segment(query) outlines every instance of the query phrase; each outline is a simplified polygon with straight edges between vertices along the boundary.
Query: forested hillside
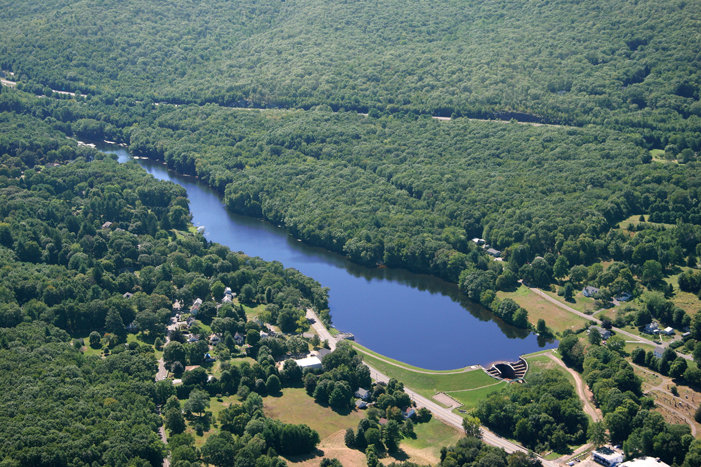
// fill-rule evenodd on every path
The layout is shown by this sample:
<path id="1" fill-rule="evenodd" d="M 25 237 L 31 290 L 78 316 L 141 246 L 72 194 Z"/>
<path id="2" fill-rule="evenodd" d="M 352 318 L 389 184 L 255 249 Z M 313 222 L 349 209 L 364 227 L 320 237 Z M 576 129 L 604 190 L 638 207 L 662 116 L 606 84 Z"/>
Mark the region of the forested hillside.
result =
<path id="1" fill-rule="evenodd" d="M 162 423 L 155 406 L 164 402 L 153 380 L 157 368 L 155 350 L 163 343 L 175 300 L 191 304 L 198 296 L 206 299 L 224 289 L 222 281 L 232 286 L 250 306 L 264 299 L 294 322 L 305 305 L 326 308 L 326 292 L 314 281 L 293 270 L 284 270 L 279 263 L 266 263 L 226 249 L 188 231 L 190 215 L 183 188 L 154 179 L 135 164 L 121 164 L 71 140 L 35 117 L 0 112 L 0 219 L 0 300 L 0 378 L 1 434 L 0 457 L 10 465 L 144 465 L 159 465 L 167 452 L 156 431 Z M 230 333 L 244 331 L 245 320 L 207 316 L 218 311 L 210 300 L 202 309 L 201 318 Z M 204 353 L 197 344 L 185 345 L 189 364 L 202 363 Z M 87 350 L 87 335 L 92 349 L 103 349 L 103 359 Z M 236 437 L 237 450 L 249 439 Z M 142 340 L 127 340 L 138 331 Z"/>
<path id="2" fill-rule="evenodd" d="M 399 1 L 262 0 L 197 2 L 128 1 L 52 0 L 43 3 L 2 1 L 0 51 L 2 68 L 16 72 L 21 79 L 56 89 L 184 102 L 210 101 L 240 106 L 307 107 L 320 105 L 364 111 L 404 111 L 445 115 L 498 116 L 582 125 L 591 122 L 661 129 L 699 127 L 699 4 L 692 1 L 541 1 Z"/>

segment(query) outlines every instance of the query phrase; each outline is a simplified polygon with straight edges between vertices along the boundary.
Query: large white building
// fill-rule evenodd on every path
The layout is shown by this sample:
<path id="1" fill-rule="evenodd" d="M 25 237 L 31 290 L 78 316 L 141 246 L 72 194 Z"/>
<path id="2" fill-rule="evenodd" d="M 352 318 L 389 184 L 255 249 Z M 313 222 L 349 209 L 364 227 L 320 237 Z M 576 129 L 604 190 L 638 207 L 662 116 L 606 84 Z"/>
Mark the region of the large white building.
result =
<path id="1" fill-rule="evenodd" d="M 624 462 L 618 467 L 670 467 L 668 464 L 657 459 L 652 457 L 646 457 L 642 458 L 639 458 Z"/>
<path id="2" fill-rule="evenodd" d="M 603 447 L 597 450 L 592 452 L 592 459 L 596 462 L 606 467 L 615 467 L 619 465 L 623 460 L 623 455 L 609 448 Z"/>
<path id="3" fill-rule="evenodd" d="M 315 356 L 310 356 L 312 357 L 308 357 L 296 360 L 295 361 L 302 370 L 307 369 L 322 369 L 322 363 L 319 358 Z"/>

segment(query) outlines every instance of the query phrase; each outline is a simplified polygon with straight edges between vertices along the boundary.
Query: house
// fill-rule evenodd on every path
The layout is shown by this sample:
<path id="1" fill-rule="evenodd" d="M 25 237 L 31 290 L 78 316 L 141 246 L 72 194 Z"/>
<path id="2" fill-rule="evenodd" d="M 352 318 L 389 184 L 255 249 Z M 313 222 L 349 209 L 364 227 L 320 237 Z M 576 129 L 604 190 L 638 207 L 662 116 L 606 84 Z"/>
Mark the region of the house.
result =
<path id="1" fill-rule="evenodd" d="M 231 295 L 232 293 L 232 289 L 230 287 L 226 287 L 224 291 L 224 294 L 227 295 Z"/>
<path id="2" fill-rule="evenodd" d="M 649 334 L 658 334 L 659 332 L 659 327 L 658 323 L 653 321 L 653 322 L 647 324 L 644 329 L 643 332 Z"/>
<path id="3" fill-rule="evenodd" d="M 590 332 L 593 328 L 594 329 L 598 331 L 602 339 L 605 340 L 609 339 L 611 336 L 611 331 L 607 329 L 597 326 L 591 326 L 589 329 Z"/>
<path id="4" fill-rule="evenodd" d="M 132 298 L 133 294 L 129 292 L 127 292 L 123 294 L 123 298 L 129 299 Z"/>
<path id="5" fill-rule="evenodd" d="M 370 394 L 369 390 L 362 388 L 358 388 L 358 389 L 354 394 L 354 396 L 366 401 L 370 398 Z"/>
<path id="6" fill-rule="evenodd" d="M 660 331 L 661 334 L 664 334 L 668 336 L 673 335 L 675 332 L 673 328 L 671 327 L 666 327 L 665 329 Z"/>
<path id="7" fill-rule="evenodd" d="M 315 352 L 317 357 L 320 359 L 323 359 L 323 357 L 332 352 L 331 351 L 331 350 L 325 348 L 321 348 Z"/>
<path id="8" fill-rule="evenodd" d="M 662 358 L 662 356 L 665 350 L 664 347 L 658 346 L 653 351 L 654 356 L 658 358 Z"/>
<path id="9" fill-rule="evenodd" d="M 178 312 L 180 312 L 182 307 L 182 306 L 181 302 L 176 300 L 173 304 L 172 307 L 173 311 Z"/>
<path id="10" fill-rule="evenodd" d="M 473 238 L 472 241 L 473 242 L 478 245 L 483 245 L 485 244 L 485 240 L 481 238 Z"/>
<path id="11" fill-rule="evenodd" d="M 403 414 L 404 419 L 409 419 L 415 416 L 416 413 L 414 408 L 410 407 L 406 409 L 406 410 Z"/>
<path id="12" fill-rule="evenodd" d="M 190 307 L 190 311 L 192 314 L 196 314 L 199 310 L 199 309 L 202 304 L 202 300 L 199 298 L 198 298 L 192 303 L 194 304 Z"/>
<path id="13" fill-rule="evenodd" d="M 595 287 L 591 286 L 587 286 L 582 290 L 582 294 L 586 297 L 593 297 L 597 294 L 599 293 L 599 289 Z"/>
<path id="14" fill-rule="evenodd" d="M 209 341 L 210 345 L 215 345 L 219 343 L 220 341 L 220 337 L 216 334 L 214 333 L 209 336 Z"/>
<path id="15" fill-rule="evenodd" d="M 501 252 L 500 251 L 493 248 L 490 248 L 486 250 L 487 253 L 492 256 L 497 258 L 501 256 Z"/>
<path id="16" fill-rule="evenodd" d="M 358 409 L 363 409 L 367 408 L 368 404 L 363 400 L 359 399 L 355 401 L 355 407 Z"/>
<path id="17" fill-rule="evenodd" d="M 684 332 L 682 335 L 682 339 L 685 340 L 689 339 L 691 337 L 691 333 L 689 332 Z"/>
<path id="18" fill-rule="evenodd" d="M 319 358 L 314 356 L 308 357 L 296 360 L 295 361 L 299 367 L 303 370 L 322 369 L 322 363 Z"/>
<path id="19" fill-rule="evenodd" d="M 200 341 L 199 340 L 199 336 L 192 334 L 187 340 L 188 343 L 192 343 Z"/>
<path id="20" fill-rule="evenodd" d="M 632 299 L 632 294 L 627 292 L 624 292 L 615 297 L 615 298 L 617 301 L 622 302 L 628 301 Z"/>
<path id="21" fill-rule="evenodd" d="M 261 339 L 264 338 L 266 338 L 270 336 L 269 333 L 261 330 L 259 333 Z"/>
<path id="22" fill-rule="evenodd" d="M 607 467 L 614 467 L 619 465 L 623 460 L 623 455 L 611 449 L 606 447 L 602 447 L 592 452 L 592 460 L 598 463 Z"/>
<path id="23" fill-rule="evenodd" d="M 105 230 L 108 229 L 110 229 L 113 223 L 108 221 L 104 223 L 101 228 Z"/>
<path id="24" fill-rule="evenodd" d="M 224 295 L 224 296 L 221 302 L 223 304 L 227 303 L 231 303 L 232 301 L 232 296 L 230 295 Z"/>
<path id="25" fill-rule="evenodd" d="M 644 457 L 642 458 L 638 458 L 627 461 L 619 465 L 619 467 L 670 467 L 668 464 L 656 458 L 650 457 Z"/>
<path id="26" fill-rule="evenodd" d="M 211 356 L 210 353 L 205 353 L 204 355 L 204 359 L 205 363 L 210 363 L 216 361 L 216 358 Z"/>
<path id="27" fill-rule="evenodd" d="M 244 341 L 245 341 L 245 337 L 238 332 L 237 331 L 233 337 L 234 340 L 237 345 L 243 345 Z"/>

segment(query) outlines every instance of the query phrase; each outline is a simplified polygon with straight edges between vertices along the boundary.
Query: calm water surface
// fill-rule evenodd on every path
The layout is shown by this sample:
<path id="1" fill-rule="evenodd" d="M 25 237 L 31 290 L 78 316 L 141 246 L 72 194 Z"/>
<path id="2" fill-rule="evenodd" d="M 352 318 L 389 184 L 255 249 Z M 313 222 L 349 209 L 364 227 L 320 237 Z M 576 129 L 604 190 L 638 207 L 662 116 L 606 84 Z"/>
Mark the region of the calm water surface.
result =
<path id="1" fill-rule="evenodd" d="M 150 160 L 138 159 L 137 163 L 158 179 L 172 181 L 187 189 L 194 225 L 205 227 L 204 235 L 208 239 L 249 255 L 279 261 L 286 267 L 295 268 L 330 288 L 329 303 L 334 326 L 340 330 L 354 333 L 357 342 L 380 353 L 416 366 L 438 370 L 458 368 L 473 364 L 486 364 L 495 360 L 514 359 L 519 355 L 556 345 L 539 343 L 536 336 L 503 323 L 484 308 L 467 300 L 458 290 L 457 286 L 433 277 L 395 269 L 366 268 L 352 263 L 342 256 L 323 249 L 302 244 L 282 229 L 254 218 L 228 213 L 217 194 L 192 177 L 181 176 Z M 110 146 L 99 149 L 117 154 L 121 163 L 131 158 L 124 148 Z"/>

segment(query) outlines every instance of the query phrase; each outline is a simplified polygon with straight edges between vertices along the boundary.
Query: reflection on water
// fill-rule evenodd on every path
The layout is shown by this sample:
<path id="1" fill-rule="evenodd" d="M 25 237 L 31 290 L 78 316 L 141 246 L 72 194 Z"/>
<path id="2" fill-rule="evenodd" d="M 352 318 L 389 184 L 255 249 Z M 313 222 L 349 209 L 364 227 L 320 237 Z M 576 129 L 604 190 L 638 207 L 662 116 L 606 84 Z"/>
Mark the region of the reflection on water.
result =
<path id="1" fill-rule="evenodd" d="M 392 268 L 370 268 L 350 262 L 347 258 L 324 249 L 303 244 L 282 229 L 260 220 L 227 212 L 218 195 L 192 177 L 181 176 L 167 170 L 164 165 L 140 158 L 137 163 L 158 179 L 171 181 L 181 185 L 187 190 L 194 224 L 205 227 L 204 235 L 209 239 L 250 255 L 281 262 L 285 267 L 295 268 L 330 288 L 329 301 L 333 321 L 337 329 L 354 333 L 358 342 L 378 352 L 413 365 L 433 369 L 452 369 L 477 363 L 484 364 L 497 360 L 513 360 L 519 355 L 536 351 L 544 346 L 553 347 L 554 343 L 547 344 L 528 332 L 506 324 L 483 307 L 468 300 L 455 285 L 434 277 Z M 130 159 L 126 150 L 118 147 L 102 147 L 104 151 L 114 152 L 122 163 Z"/>

